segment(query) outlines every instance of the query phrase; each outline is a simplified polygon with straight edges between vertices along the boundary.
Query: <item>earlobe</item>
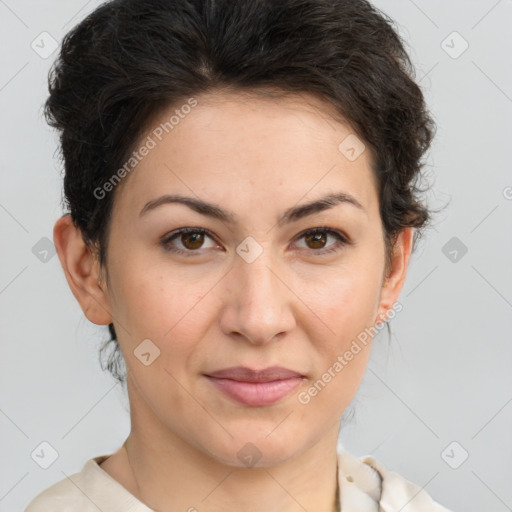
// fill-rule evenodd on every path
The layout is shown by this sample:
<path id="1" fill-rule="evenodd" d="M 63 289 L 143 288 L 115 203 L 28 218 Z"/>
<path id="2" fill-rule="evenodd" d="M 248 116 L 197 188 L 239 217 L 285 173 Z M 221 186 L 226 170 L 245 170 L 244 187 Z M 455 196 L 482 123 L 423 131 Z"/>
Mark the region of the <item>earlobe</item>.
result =
<path id="1" fill-rule="evenodd" d="M 99 325 L 106 325 L 112 322 L 112 317 L 110 313 L 107 296 L 103 288 L 100 284 L 99 264 L 96 257 L 84 242 L 81 231 L 75 226 L 69 213 L 58 219 L 54 225 L 53 236 L 55 247 L 67 281 L 70 288 L 86 317 L 93 323 Z"/>
<path id="2" fill-rule="evenodd" d="M 412 250 L 413 242 L 414 228 L 404 228 L 398 235 L 394 245 L 389 272 L 384 281 L 381 292 L 380 301 L 376 322 L 385 322 L 390 311 L 397 300 L 404 285 Z"/>

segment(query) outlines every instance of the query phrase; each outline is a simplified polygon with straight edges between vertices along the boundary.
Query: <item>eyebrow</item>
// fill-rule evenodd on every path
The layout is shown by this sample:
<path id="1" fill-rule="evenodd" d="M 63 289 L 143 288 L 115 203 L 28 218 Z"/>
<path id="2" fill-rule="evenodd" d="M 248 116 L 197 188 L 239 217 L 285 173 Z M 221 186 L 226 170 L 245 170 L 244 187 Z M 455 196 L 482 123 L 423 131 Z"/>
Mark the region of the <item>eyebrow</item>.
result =
<path id="1" fill-rule="evenodd" d="M 365 213 L 365 210 L 361 203 L 354 197 L 347 193 L 339 192 L 329 194 L 323 197 L 308 203 L 287 209 L 279 219 L 277 223 L 279 226 L 296 221 L 307 216 L 330 209 L 339 204 L 345 204 L 350 205 Z M 139 214 L 139 218 L 148 212 L 164 204 L 172 204 L 176 203 L 185 205 L 198 213 L 221 221 L 230 224 L 236 224 L 236 216 L 232 213 L 223 209 L 219 206 L 196 198 L 166 194 L 150 201 L 144 205 Z"/>

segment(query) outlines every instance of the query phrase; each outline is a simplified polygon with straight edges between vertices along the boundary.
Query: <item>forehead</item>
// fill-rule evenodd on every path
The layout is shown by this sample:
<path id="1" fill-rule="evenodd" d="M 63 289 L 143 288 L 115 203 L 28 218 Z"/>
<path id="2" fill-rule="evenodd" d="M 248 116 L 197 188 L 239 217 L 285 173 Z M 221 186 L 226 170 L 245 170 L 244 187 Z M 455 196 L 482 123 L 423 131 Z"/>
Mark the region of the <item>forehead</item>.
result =
<path id="1" fill-rule="evenodd" d="M 124 181 L 120 202 L 131 210 L 140 209 L 147 201 L 162 193 L 181 192 L 207 199 L 213 197 L 224 202 L 233 196 L 242 197 L 249 193 L 275 199 L 287 196 L 296 202 L 307 193 L 312 197 L 326 191 L 348 188 L 364 203 L 370 202 L 375 194 L 376 186 L 374 173 L 371 169 L 372 154 L 368 145 L 356 159 L 350 160 L 340 148 L 346 140 L 356 137 L 354 131 L 326 101 L 306 93 L 269 96 L 255 92 L 223 90 L 194 97 L 195 105 L 191 108 L 180 108 L 191 103 L 186 100 L 158 112 L 141 138 L 139 148 L 151 139 L 151 148 Z"/>

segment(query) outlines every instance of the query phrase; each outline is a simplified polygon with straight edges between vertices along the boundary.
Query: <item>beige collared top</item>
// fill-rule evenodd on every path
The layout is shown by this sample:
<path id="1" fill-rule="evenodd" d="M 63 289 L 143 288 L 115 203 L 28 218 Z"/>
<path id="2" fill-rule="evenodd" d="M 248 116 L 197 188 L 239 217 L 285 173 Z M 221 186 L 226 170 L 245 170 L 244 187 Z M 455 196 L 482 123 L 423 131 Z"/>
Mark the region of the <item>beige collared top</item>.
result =
<path id="1" fill-rule="evenodd" d="M 420 487 L 385 467 L 370 456 L 356 458 L 341 448 L 338 453 L 340 500 L 342 512 L 451 512 L 436 502 Z M 111 455 L 102 455 L 88 460 L 80 471 L 54 484 L 37 495 L 29 504 L 25 512 L 115 512 L 154 512 L 141 502 L 98 465 Z"/>

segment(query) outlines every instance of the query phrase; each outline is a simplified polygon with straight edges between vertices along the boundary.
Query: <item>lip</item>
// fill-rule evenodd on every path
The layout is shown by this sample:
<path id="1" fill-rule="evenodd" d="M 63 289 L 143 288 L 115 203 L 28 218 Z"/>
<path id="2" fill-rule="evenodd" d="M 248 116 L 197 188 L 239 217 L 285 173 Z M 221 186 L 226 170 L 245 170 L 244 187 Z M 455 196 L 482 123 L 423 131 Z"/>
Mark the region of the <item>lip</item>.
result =
<path id="1" fill-rule="evenodd" d="M 229 379 L 238 381 L 251 382 L 268 382 L 304 376 L 299 373 L 283 367 L 278 366 L 274 366 L 259 370 L 243 366 L 236 366 L 208 373 L 207 376 L 217 378 Z"/>
<path id="2" fill-rule="evenodd" d="M 235 401 L 251 406 L 261 406 L 270 405 L 282 399 L 297 387 L 298 387 L 305 377 L 298 373 L 282 367 L 275 366 L 260 370 L 256 370 L 245 367 L 233 367 L 210 373 L 205 376 L 216 388 Z"/>

